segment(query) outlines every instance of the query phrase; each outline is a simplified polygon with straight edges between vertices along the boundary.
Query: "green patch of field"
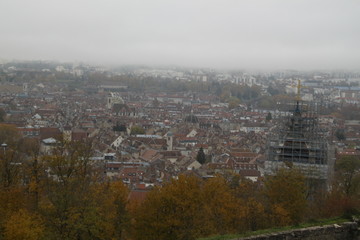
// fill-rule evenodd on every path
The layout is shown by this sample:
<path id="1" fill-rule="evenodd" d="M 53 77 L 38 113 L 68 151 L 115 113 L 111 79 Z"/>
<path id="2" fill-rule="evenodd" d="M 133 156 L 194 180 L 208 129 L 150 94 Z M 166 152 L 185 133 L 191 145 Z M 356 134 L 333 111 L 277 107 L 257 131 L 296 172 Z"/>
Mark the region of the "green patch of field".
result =
<path id="1" fill-rule="evenodd" d="M 230 240 L 239 238 L 243 238 L 253 236 L 273 233 L 287 231 L 291 230 L 304 228 L 318 226 L 322 226 L 326 225 L 337 224 L 350 221 L 348 220 L 350 219 L 341 218 L 337 217 L 339 218 L 324 219 L 318 220 L 313 220 L 309 222 L 293 226 L 289 226 L 278 228 L 262 229 L 262 230 L 247 232 L 240 234 L 218 235 L 205 238 L 201 238 L 197 240 Z"/>

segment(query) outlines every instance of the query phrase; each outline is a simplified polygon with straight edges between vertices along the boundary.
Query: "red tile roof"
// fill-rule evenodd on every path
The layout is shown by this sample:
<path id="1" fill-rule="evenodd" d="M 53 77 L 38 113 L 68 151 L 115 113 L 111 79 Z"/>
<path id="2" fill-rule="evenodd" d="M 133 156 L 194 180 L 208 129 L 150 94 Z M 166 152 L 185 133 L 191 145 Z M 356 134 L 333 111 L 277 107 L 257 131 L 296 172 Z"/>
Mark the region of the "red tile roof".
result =
<path id="1" fill-rule="evenodd" d="M 133 201 L 143 202 L 146 198 L 147 194 L 148 194 L 149 190 L 131 190 L 129 194 L 128 199 L 130 202 Z"/>

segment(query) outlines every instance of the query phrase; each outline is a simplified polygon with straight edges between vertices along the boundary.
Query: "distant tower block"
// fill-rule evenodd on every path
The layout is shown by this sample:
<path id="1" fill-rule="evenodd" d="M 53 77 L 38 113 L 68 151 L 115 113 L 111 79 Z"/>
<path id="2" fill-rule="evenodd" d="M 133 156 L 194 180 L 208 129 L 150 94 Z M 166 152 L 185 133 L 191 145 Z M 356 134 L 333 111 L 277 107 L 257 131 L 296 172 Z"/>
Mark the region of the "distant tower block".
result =
<path id="1" fill-rule="evenodd" d="M 172 151 L 173 149 L 173 134 L 172 132 L 168 132 L 166 136 L 167 145 L 167 149 L 168 151 Z"/>
<path id="2" fill-rule="evenodd" d="M 23 92 L 26 93 L 28 92 L 28 83 L 24 83 L 23 86 Z"/>
<path id="3" fill-rule="evenodd" d="M 72 138 L 72 130 L 70 126 L 65 126 L 63 132 L 63 137 L 65 141 L 71 142 Z"/>

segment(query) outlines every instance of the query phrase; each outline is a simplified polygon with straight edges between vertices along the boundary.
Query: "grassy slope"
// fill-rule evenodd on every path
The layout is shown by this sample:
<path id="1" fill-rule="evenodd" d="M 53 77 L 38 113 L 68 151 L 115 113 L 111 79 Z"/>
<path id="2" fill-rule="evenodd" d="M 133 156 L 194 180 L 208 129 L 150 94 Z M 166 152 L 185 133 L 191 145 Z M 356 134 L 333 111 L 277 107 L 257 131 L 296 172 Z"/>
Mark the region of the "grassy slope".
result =
<path id="1" fill-rule="evenodd" d="M 229 240 L 239 238 L 252 236 L 271 233 L 286 231 L 294 229 L 307 228 L 305 227 L 321 226 L 333 224 L 337 223 L 341 223 L 349 221 L 349 219 L 339 218 L 331 218 L 333 219 L 329 219 L 319 220 L 315 221 L 294 226 L 288 226 L 280 228 L 276 228 L 266 229 L 250 232 L 247 232 L 242 234 L 238 234 L 234 235 L 235 234 L 227 235 L 222 235 L 214 236 L 206 238 L 201 238 L 197 240 Z"/>

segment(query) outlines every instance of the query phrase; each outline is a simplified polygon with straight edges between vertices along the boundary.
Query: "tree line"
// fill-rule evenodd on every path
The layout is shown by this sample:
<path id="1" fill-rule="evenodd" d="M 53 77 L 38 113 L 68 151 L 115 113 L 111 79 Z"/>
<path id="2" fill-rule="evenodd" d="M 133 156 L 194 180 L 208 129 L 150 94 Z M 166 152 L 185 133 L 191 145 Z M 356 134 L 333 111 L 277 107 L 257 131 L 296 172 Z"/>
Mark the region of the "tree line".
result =
<path id="1" fill-rule="evenodd" d="M 258 86 L 253 86 L 241 85 L 227 81 L 221 82 L 214 80 L 205 81 L 193 80 L 187 81 L 172 79 L 173 78 L 164 79 L 152 77 L 136 77 L 132 75 L 113 76 L 109 77 L 104 74 L 95 73 L 97 74 L 90 74 L 88 78 L 89 83 L 95 84 L 99 84 L 106 82 L 113 84 L 121 84 L 127 86 L 130 91 L 139 92 L 187 92 L 211 94 L 218 97 L 218 99 L 224 102 L 233 103 L 246 102 L 260 98 L 261 93 L 261 88 Z"/>

